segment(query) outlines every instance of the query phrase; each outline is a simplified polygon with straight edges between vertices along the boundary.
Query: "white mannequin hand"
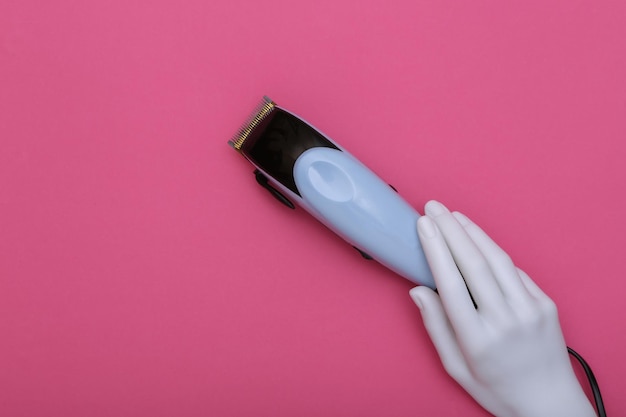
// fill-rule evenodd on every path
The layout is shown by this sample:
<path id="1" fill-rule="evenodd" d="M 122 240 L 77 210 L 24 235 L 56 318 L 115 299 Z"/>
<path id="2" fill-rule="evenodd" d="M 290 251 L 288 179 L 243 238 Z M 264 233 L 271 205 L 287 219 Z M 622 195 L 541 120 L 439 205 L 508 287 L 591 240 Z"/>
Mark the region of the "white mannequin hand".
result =
<path id="1" fill-rule="evenodd" d="M 422 313 L 424 324 L 446 370 L 477 402 L 490 412 L 500 417 L 507 416 L 558 417 L 595 416 L 594 410 L 585 395 L 573 371 L 561 331 L 555 304 L 526 274 L 515 266 L 506 253 L 477 226 L 460 213 L 451 213 L 440 203 L 432 201 L 425 206 L 426 215 L 418 220 L 418 233 L 437 286 L 439 295 L 427 287 L 416 287 L 409 292 Z M 477 308 L 472 301 L 468 289 L 473 297 Z"/>

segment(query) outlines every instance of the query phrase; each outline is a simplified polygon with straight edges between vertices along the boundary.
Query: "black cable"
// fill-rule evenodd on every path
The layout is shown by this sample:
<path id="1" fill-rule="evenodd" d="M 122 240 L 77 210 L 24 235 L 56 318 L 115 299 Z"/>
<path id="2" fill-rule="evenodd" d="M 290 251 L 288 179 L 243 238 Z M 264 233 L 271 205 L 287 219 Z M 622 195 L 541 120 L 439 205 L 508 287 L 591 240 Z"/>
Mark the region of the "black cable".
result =
<path id="1" fill-rule="evenodd" d="M 598 416 L 601 417 L 606 417 L 606 414 L 603 402 L 598 383 L 590 367 L 580 354 L 579 354 L 571 348 L 567 346 L 568 353 L 578 360 L 584 370 L 589 382 L 593 395 Z"/>

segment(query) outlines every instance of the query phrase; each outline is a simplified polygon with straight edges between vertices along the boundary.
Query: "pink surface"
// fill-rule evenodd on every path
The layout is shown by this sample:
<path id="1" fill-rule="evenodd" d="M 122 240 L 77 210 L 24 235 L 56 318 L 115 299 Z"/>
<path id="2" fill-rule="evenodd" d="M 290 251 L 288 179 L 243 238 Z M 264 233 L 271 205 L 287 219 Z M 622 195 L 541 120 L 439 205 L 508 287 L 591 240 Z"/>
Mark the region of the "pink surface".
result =
<path id="1" fill-rule="evenodd" d="M 263 94 L 305 116 L 390 182 L 417 208 L 433 197 L 469 215 L 490 232 L 558 303 L 567 342 L 587 358 L 599 379 L 610 416 L 626 411 L 624 305 L 626 104 L 626 3 L 613 1 L 452 2 L 288 1 L 8 1 L 0 2 L 0 335 L 0 416 L 482 416 L 487 415 L 445 375 L 408 294 L 411 284 L 362 257 L 300 210 L 288 211 L 255 184 L 249 164 L 225 144 Z"/>

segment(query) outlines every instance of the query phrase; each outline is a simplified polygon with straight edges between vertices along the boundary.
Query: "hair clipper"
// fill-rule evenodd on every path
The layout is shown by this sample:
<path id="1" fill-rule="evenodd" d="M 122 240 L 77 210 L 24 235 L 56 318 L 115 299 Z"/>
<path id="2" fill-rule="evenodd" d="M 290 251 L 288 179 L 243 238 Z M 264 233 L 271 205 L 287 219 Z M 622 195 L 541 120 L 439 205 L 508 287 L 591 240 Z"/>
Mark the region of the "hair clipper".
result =
<path id="1" fill-rule="evenodd" d="M 416 230 L 416 222 L 419 215 L 395 190 L 339 145 L 303 119 L 265 97 L 255 111 L 229 143 L 236 150 L 255 166 L 256 181 L 287 207 L 294 208 L 296 203 L 358 250 L 364 258 L 375 260 L 400 275 L 417 284 L 435 288 L 433 277 L 426 260 Z"/>

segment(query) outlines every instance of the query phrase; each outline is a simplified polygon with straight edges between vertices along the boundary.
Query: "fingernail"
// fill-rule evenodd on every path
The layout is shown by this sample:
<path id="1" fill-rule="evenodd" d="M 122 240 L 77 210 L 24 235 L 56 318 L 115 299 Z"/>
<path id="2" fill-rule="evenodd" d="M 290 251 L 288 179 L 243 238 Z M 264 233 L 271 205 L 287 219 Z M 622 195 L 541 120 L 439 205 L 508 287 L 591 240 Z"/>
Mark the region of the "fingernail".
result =
<path id="1" fill-rule="evenodd" d="M 447 208 L 442 204 L 437 201 L 433 200 L 431 200 L 426 204 L 425 209 L 426 214 L 430 216 L 434 217 L 438 216 L 447 212 L 449 212 Z"/>
<path id="2" fill-rule="evenodd" d="M 436 227 L 433 221 L 427 216 L 423 216 L 418 219 L 418 229 L 422 236 L 426 238 L 433 238 L 436 234 Z"/>
<path id="3" fill-rule="evenodd" d="M 469 225 L 471 223 L 469 219 L 463 214 L 459 212 L 452 212 L 453 215 L 459 223 L 460 224 L 463 226 Z"/>
<path id="4" fill-rule="evenodd" d="M 422 310 L 423 308 L 423 302 L 420 297 L 418 287 L 413 287 L 409 292 L 412 299 L 419 309 Z"/>

